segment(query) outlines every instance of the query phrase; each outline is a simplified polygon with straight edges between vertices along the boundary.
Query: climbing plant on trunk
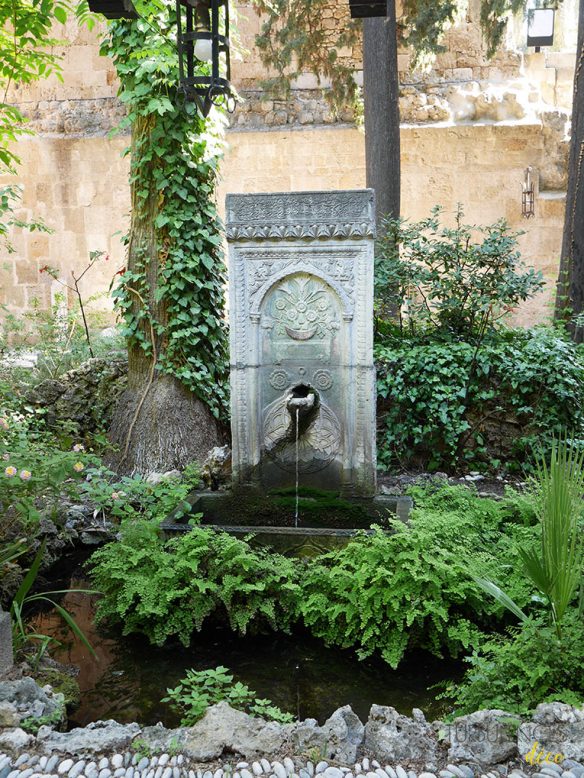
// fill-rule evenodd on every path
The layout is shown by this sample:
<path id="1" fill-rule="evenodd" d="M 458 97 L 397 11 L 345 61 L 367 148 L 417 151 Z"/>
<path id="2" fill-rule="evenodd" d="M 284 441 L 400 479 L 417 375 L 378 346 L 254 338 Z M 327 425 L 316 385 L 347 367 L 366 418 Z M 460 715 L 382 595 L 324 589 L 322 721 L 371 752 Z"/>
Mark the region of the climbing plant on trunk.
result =
<path id="1" fill-rule="evenodd" d="M 193 105 L 184 102 L 177 90 L 178 72 L 176 49 L 172 39 L 172 13 L 161 5 L 160 12 L 135 21 L 117 21 L 111 24 L 101 50 L 112 58 L 121 82 L 120 96 L 128 110 L 126 125 L 131 127 L 132 136 L 130 149 L 131 221 L 127 241 L 127 267 L 123 269 L 113 293 L 127 336 L 129 362 L 128 387 L 115 409 L 110 438 L 119 447 L 113 461 L 119 471 L 144 473 L 172 469 L 204 457 L 209 448 L 219 442 L 217 421 L 225 415 L 227 364 L 226 334 L 223 316 L 225 275 L 220 227 L 214 200 L 220 129 L 198 115 Z"/>

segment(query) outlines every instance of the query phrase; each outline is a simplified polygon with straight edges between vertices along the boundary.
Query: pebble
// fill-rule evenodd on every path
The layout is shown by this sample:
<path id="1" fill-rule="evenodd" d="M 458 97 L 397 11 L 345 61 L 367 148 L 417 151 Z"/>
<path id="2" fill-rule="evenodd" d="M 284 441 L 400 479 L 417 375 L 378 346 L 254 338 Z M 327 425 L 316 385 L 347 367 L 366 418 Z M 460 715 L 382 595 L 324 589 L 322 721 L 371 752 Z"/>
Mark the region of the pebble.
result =
<path id="1" fill-rule="evenodd" d="M 252 764 L 252 771 L 254 775 L 258 776 L 262 774 L 263 773 L 263 769 L 260 763 L 256 761 L 255 760 Z"/>
<path id="2" fill-rule="evenodd" d="M 279 762 L 273 762 L 272 768 L 273 774 L 277 776 L 277 778 L 287 778 L 287 772 L 283 765 Z"/>
<path id="3" fill-rule="evenodd" d="M 67 773 L 72 768 L 74 763 L 72 759 L 66 759 L 59 764 L 57 771 L 60 775 Z"/>
<path id="4" fill-rule="evenodd" d="M 389 777 L 390 778 L 397 778 L 397 774 L 393 768 L 389 765 L 385 765 L 384 768 L 385 771 Z"/>
<path id="5" fill-rule="evenodd" d="M 563 766 L 560 765 L 553 762 L 546 762 L 544 768 L 542 772 L 546 770 L 550 770 L 554 773 L 561 775 L 564 770 Z"/>
<path id="6" fill-rule="evenodd" d="M 31 777 L 34 771 L 32 768 L 28 768 L 19 773 L 19 778 L 29 778 Z"/>
<path id="7" fill-rule="evenodd" d="M 125 776 L 126 774 L 126 770 L 123 766 L 118 768 L 114 770 L 113 777 L 116 778 L 121 778 L 121 776 Z"/>
<path id="8" fill-rule="evenodd" d="M 436 776 L 434 773 L 428 772 L 423 772 L 417 777 L 420 778 L 436 778 Z"/>
<path id="9" fill-rule="evenodd" d="M 51 774 L 57 765 L 59 761 L 59 757 L 56 755 L 52 755 L 49 759 L 44 769 L 47 774 Z"/>
<path id="10" fill-rule="evenodd" d="M 218 768 L 213 775 L 213 778 L 223 778 L 224 774 L 224 772 L 222 768 Z"/>
<path id="11" fill-rule="evenodd" d="M 375 770 L 375 774 L 376 774 L 381 778 L 389 778 L 389 777 L 385 770 L 378 766 Z"/>
<path id="12" fill-rule="evenodd" d="M 104 757 L 99 761 L 98 766 L 98 768 L 101 772 L 101 770 L 109 767 L 109 760 L 105 757 Z"/>
<path id="13" fill-rule="evenodd" d="M 567 770 L 562 773 L 562 778 L 577 778 L 577 776 L 571 770 Z"/>
<path id="14" fill-rule="evenodd" d="M 126 767 L 126 773 L 125 771 L 126 778 L 134 778 L 135 768 L 132 766 L 128 766 L 130 767 Z"/>
<path id="15" fill-rule="evenodd" d="M 142 757 L 138 763 L 137 762 L 136 769 L 140 772 L 141 772 L 147 769 L 149 765 L 149 759 L 146 757 Z"/>
<path id="16" fill-rule="evenodd" d="M 311 778 L 310 774 L 307 769 L 303 768 L 301 768 L 299 772 L 299 778 Z"/>
<path id="17" fill-rule="evenodd" d="M 396 774 L 398 778 L 408 778 L 407 772 L 405 770 L 401 765 L 397 765 L 395 769 Z"/>
<path id="18" fill-rule="evenodd" d="M 362 760 L 362 766 L 364 771 L 369 771 L 370 766 L 369 759 L 366 757 L 365 756 Z"/>
<path id="19" fill-rule="evenodd" d="M 380 763 L 376 760 L 372 760 L 371 762 L 371 766 L 374 770 L 379 768 L 381 767 Z"/>
<path id="20" fill-rule="evenodd" d="M 173 772 L 173 768 L 169 766 L 164 768 L 162 774 L 161 778 L 172 778 Z M 210 774 L 208 778 L 212 778 L 212 774 Z M 114 776 L 114 778 L 117 778 L 117 776 Z"/>
<path id="21" fill-rule="evenodd" d="M 158 765 L 164 767 L 169 761 L 170 757 L 168 753 L 163 753 L 159 758 Z"/>
<path id="22" fill-rule="evenodd" d="M 269 761 L 265 758 L 262 758 L 260 761 L 262 768 L 265 773 L 271 773 L 271 765 Z"/>
<path id="23" fill-rule="evenodd" d="M 242 768 L 240 772 L 241 778 L 253 778 L 253 774 L 252 773 L 249 769 L 245 768 Z"/>
<path id="24" fill-rule="evenodd" d="M 468 778 L 465 774 L 462 769 L 457 766 L 452 764 L 448 764 L 446 769 L 452 773 L 452 774 L 458 778 Z"/>
<path id="25" fill-rule="evenodd" d="M 111 778 L 112 772 L 111 774 L 111 770 L 108 768 L 103 768 L 99 773 L 98 778 Z"/>
<path id="26" fill-rule="evenodd" d="M 360 763 L 356 763 L 355 766 L 355 773 L 358 774 L 362 773 L 362 767 Z"/>
<path id="27" fill-rule="evenodd" d="M 240 770 L 246 768 L 250 767 L 249 766 L 248 762 L 242 761 L 238 763 L 237 764 L 235 769 L 238 770 Z"/>
<path id="28" fill-rule="evenodd" d="M 315 772 L 317 774 L 324 772 L 327 768 L 329 764 L 325 761 L 321 761 L 316 765 Z"/>
<path id="29" fill-rule="evenodd" d="M 329 766 L 323 771 L 322 775 L 326 778 L 343 778 L 343 774 L 341 770 L 335 767 Z"/>
<path id="30" fill-rule="evenodd" d="M 86 765 L 86 760 L 81 760 L 76 762 L 68 772 L 68 778 L 78 778 L 83 771 Z"/>
<path id="31" fill-rule="evenodd" d="M 287 771 L 289 775 L 293 775 L 295 771 L 295 767 L 294 763 L 290 757 L 285 757 L 283 760 L 283 764 Z"/>

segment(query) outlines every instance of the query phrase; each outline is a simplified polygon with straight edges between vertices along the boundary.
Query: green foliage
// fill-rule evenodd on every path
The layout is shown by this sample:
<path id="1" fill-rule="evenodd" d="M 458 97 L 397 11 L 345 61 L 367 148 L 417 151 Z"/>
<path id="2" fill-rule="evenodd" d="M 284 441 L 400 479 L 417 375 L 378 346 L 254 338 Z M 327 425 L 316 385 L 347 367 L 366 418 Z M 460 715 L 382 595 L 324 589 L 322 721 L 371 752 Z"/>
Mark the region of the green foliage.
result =
<path id="1" fill-rule="evenodd" d="M 0 518 L 12 523 L 16 518 L 30 533 L 40 517 L 40 504 L 47 513 L 63 493 L 75 493 L 76 485 L 87 465 L 96 461 L 92 455 L 85 452 L 82 444 L 72 445 L 70 439 L 56 440 L 54 433 L 47 432 L 42 422 L 42 414 L 38 414 L 30 408 L 16 409 L 0 406 L 0 460 L 2 464 L 0 475 Z"/>
<path id="2" fill-rule="evenodd" d="M 31 593 L 44 558 L 46 545 L 44 541 L 40 546 L 31 565 L 12 600 L 10 611 L 12 623 L 13 643 L 15 652 L 21 652 L 35 643 L 38 647 L 32 659 L 33 669 L 37 667 L 40 660 L 51 645 L 59 644 L 55 638 L 29 629 L 25 620 L 25 611 L 32 606 L 47 602 L 61 617 L 72 634 L 79 639 L 94 657 L 95 653 L 86 637 L 69 612 L 54 600 L 53 597 L 73 592 L 92 594 L 96 592 L 85 590 L 71 589 L 38 593 Z"/>
<path id="3" fill-rule="evenodd" d="M 518 233 L 511 232 L 503 219 L 490 226 L 464 225 L 462 208 L 459 204 L 453 228 L 440 224 L 443 209 L 439 206 L 434 207 L 430 217 L 419 222 L 387 219 L 378 242 L 376 254 L 376 296 L 380 310 L 400 310 L 402 323 L 412 335 L 428 328 L 470 342 L 479 342 L 495 323 L 521 302 L 526 300 L 542 289 L 543 283 L 542 274 L 523 265 L 517 247 Z"/>
<path id="4" fill-rule="evenodd" d="M 341 50 L 353 48 L 359 41 L 360 23 L 349 18 L 341 25 L 332 40 L 330 32 L 321 22 L 330 6 L 329 0 L 253 0 L 253 6 L 263 19 L 261 30 L 255 41 L 266 69 L 276 72 L 276 76 L 266 79 L 262 85 L 269 93 L 278 96 L 289 93 L 291 81 L 306 72 L 314 73 L 318 78 L 330 80 L 331 87 L 324 93 L 334 110 L 339 111 L 344 107 L 353 105 L 358 97 L 358 89 L 354 76 L 354 69 L 351 64 L 338 55 Z"/>
<path id="5" fill-rule="evenodd" d="M 299 592 L 294 563 L 289 559 L 260 550 L 254 551 L 245 543 L 226 534 L 199 527 L 183 535 L 168 540 L 161 538 L 155 522 L 127 521 L 121 525 L 120 539 L 97 551 L 91 558 L 93 580 L 104 595 L 98 606 L 98 619 L 121 623 L 124 635 L 134 632 L 146 635 L 153 644 L 161 645 L 170 638 L 177 637 L 187 647 L 195 630 L 199 632 L 210 615 L 227 619 L 232 630 L 242 634 L 266 626 L 287 631 L 293 621 Z"/>
<path id="6" fill-rule="evenodd" d="M 128 519 L 148 521 L 162 521 L 172 513 L 176 520 L 189 513 L 192 507 L 186 497 L 201 484 L 198 463 L 191 463 L 180 476 L 164 478 L 156 483 L 150 483 L 141 476 L 125 476 L 121 478 L 104 466 L 88 469 L 86 480 L 82 486 L 82 492 L 91 504 L 95 506 L 96 515 L 101 514 L 105 518 L 121 521 Z"/>
<path id="7" fill-rule="evenodd" d="M 187 670 L 186 677 L 173 689 L 167 689 L 168 695 L 162 702 L 170 702 L 172 707 L 181 714 L 181 726 L 192 726 L 203 717 L 208 707 L 225 700 L 232 708 L 246 712 L 253 716 L 289 724 L 295 719 L 292 715 L 283 711 L 267 699 L 258 699 L 255 692 L 241 682 L 234 682 L 234 678 L 224 666 L 202 671 Z"/>
<path id="8" fill-rule="evenodd" d="M 571 609 L 566 617 L 561 642 L 557 636 L 555 629 L 543 618 L 530 618 L 522 627 L 512 629 L 508 636 L 494 636 L 487 639 L 476 649 L 468 660 L 470 667 L 460 685 L 451 684 L 444 696 L 454 699 L 457 716 L 483 708 L 501 709 L 525 715 L 542 702 L 560 701 L 579 707 L 584 703 L 584 655 L 581 648 L 584 640 L 584 624 L 576 609 Z"/>
<path id="9" fill-rule="evenodd" d="M 564 438 L 553 442 L 549 464 L 543 456 L 539 458 L 537 464 L 537 484 L 539 491 L 538 509 L 541 532 L 540 543 L 536 546 L 518 549 L 526 576 L 543 598 L 558 639 L 562 640 L 562 622 L 567 612 L 580 592 L 580 615 L 582 615 L 582 577 L 584 566 L 584 549 L 581 538 L 582 495 L 584 491 L 584 452 L 577 452 Z M 501 604 L 517 616 L 524 624 L 527 620 L 527 616 L 506 593 L 490 580 L 478 579 L 477 583 Z"/>
<path id="10" fill-rule="evenodd" d="M 379 531 L 371 536 L 361 536 L 344 548 L 319 558 L 303 577 L 303 596 L 300 602 L 302 617 L 312 632 L 326 641 L 344 647 L 357 646 L 359 656 L 366 657 L 377 651 L 391 666 L 396 667 L 409 647 L 421 647 L 439 655 L 445 651 L 454 656 L 475 643 L 479 635 L 479 629 L 501 615 L 501 610 L 485 599 L 472 577 L 488 570 L 506 570 L 517 600 L 525 602 L 530 595 L 524 584 L 513 572 L 518 559 L 516 548 L 509 546 L 509 537 L 516 537 L 521 544 L 531 544 L 532 531 L 508 521 L 508 510 L 504 503 L 478 499 L 470 490 L 439 486 L 433 494 L 415 490 L 416 507 L 407 526 L 394 520 L 391 536 Z M 506 535 L 500 532 L 506 524 Z"/>
<path id="11" fill-rule="evenodd" d="M 385 468 L 416 463 L 432 469 L 470 467 L 499 469 L 502 464 L 515 471 L 539 448 L 547 449 L 556 435 L 569 428 L 580 436 L 583 422 L 584 384 L 584 364 L 575 346 L 553 329 L 538 328 L 531 330 L 499 330 L 485 337 L 480 347 L 468 342 L 456 342 L 428 333 L 420 336 L 387 338 L 376 350 L 380 429 L 378 459 Z"/>
<path id="12" fill-rule="evenodd" d="M 174 376 L 206 403 L 216 416 L 223 415 L 226 405 L 227 347 L 223 313 L 225 273 L 222 255 L 222 238 L 214 198 L 221 133 L 220 127 L 204 120 L 192 103 L 185 103 L 178 91 L 178 65 L 176 48 L 172 40 L 173 13 L 146 11 L 147 17 L 133 22 L 121 21 L 112 24 L 101 51 L 111 57 L 122 85 L 119 97 L 129 110 L 125 125 L 132 125 L 131 183 L 133 194 L 133 217 L 128 243 L 129 263 L 113 293 L 129 344 L 142 350 L 154 359 L 159 370 Z M 154 247 L 146 235 L 154 224 Z"/>

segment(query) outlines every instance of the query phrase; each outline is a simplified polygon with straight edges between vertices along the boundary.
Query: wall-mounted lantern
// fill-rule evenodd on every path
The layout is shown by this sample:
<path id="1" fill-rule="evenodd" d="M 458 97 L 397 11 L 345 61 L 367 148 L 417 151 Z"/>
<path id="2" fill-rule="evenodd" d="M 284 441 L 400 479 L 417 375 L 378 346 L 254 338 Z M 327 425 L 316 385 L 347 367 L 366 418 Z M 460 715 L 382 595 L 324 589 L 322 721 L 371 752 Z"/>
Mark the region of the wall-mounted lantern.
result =
<path id="1" fill-rule="evenodd" d="M 555 10 L 552 8 L 532 8 L 527 10 L 527 47 L 534 47 L 537 53 L 542 46 L 553 46 L 554 32 Z"/>
<path id="2" fill-rule="evenodd" d="M 133 19 L 139 18 L 131 0 L 88 0 L 88 5 L 91 12 L 96 13 L 100 13 L 108 19 L 118 19 L 122 18 Z"/>
<path id="3" fill-rule="evenodd" d="M 350 10 L 352 18 L 360 18 L 380 16 L 387 16 L 387 0 L 349 0 Z"/>
<path id="4" fill-rule="evenodd" d="M 532 167 L 527 167 L 525 171 L 525 177 L 522 186 L 522 216 L 525 218 L 532 218 L 535 214 L 535 193 L 532 175 Z"/>
<path id="5" fill-rule="evenodd" d="M 227 105 L 228 110 L 233 110 L 234 98 L 230 83 L 229 13 L 228 0 L 176 0 L 177 28 L 177 41 L 179 60 L 179 72 L 180 86 L 187 100 L 195 102 L 203 115 L 207 116 L 213 105 Z M 201 75 L 201 63 L 206 63 L 207 75 Z"/>

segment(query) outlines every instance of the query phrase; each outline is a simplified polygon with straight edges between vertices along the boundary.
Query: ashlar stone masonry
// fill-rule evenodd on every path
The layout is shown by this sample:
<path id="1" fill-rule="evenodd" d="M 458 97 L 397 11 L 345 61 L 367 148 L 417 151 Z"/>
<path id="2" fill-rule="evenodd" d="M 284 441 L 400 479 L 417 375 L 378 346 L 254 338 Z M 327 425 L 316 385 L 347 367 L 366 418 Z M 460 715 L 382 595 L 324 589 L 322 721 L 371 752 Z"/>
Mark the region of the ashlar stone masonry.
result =
<path id="1" fill-rule="evenodd" d="M 375 489 L 375 374 L 373 358 L 373 280 L 374 198 L 372 190 L 228 195 L 226 205 L 229 248 L 231 360 L 231 405 L 234 485 L 261 488 L 294 486 L 297 466 L 300 485 L 340 491 L 346 495 L 373 496 Z"/>

